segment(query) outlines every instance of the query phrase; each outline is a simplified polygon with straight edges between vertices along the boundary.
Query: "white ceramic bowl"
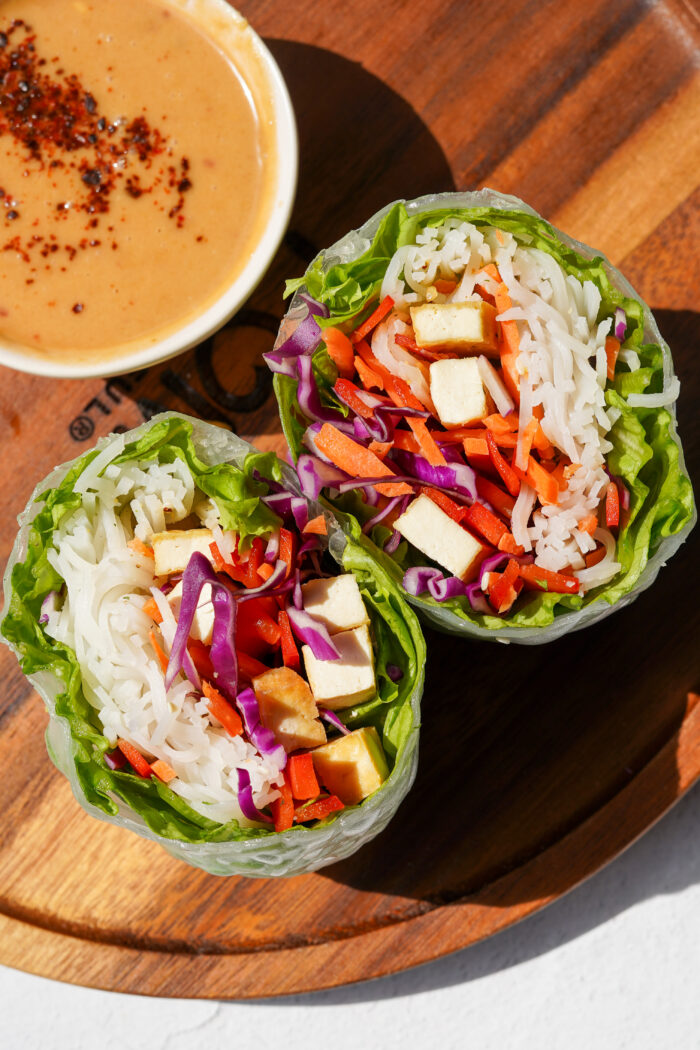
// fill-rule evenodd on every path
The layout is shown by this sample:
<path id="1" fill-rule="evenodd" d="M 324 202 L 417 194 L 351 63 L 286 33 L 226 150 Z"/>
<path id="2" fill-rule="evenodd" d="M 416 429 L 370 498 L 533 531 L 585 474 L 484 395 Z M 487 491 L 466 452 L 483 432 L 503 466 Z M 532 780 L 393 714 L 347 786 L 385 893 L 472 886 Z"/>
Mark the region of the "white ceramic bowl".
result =
<path id="1" fill-rule="evenodd" d="M 224 0 L 165 0 L 198 24 L 223 53 L 241 70 L 241 52 L 250 63 L 248 73 L 255 77 L 266 93 L 269 106 L 269 119 L 274 123 L 275 135 L 276 168 L 274 185 L 270 194 L 270 211 L 258 241 L 246 264 L 216 300 L 178 328 L 154 342 L 144 339 L 144 346 L 134 349 L 133 340 L 122 354 L 117 347 L 107 355 L 97 351 L 94 361 L 85 360 L 85 352 L 71 356 L 71 351 L 62 351 L 54 359 L 0 338 L 0 364 L 25 372 L 58 378 L 80 378 L 114 375 L 144 368 L 174 356 L 203 341 L 222 326 L 244 303 L 264 275 L 281 241 L 287 226 L 296 191 L 298 167 L 298 143 L 294 113 L 286 85 L 278 65 L 263 42 L 244 17 Z"/>

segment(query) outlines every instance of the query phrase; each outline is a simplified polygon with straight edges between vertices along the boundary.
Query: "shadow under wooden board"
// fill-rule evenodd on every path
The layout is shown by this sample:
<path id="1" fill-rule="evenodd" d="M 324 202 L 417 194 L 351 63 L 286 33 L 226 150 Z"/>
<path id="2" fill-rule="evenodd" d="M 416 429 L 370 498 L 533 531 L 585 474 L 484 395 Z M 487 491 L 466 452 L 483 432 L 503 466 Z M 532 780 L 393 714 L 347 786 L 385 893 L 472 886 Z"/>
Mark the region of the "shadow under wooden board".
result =
<path id="1" fill-rule="evenodd" d="M 45 712 L 7 650 L 0 653 L 4 689 L 0 701 L 0 962 L 54 978 L 114 990 L 164 996 L 259 997 L 323 988 L 391 973 L 456 950 L 502 929 L 553 900 L 615 856 L 666 811 L 700 776 L 700 706 L 685 699 L 698 685 L 698 612 L 688 581 L 698 558 L 697 531 L 638 602 L 603 623 L 542 648 L 460 643 L 430 632 L 418 782 L 387 831 L 353 857 L 316 874 L 287 880 L 218 879 L 177 863 L 155 845 L 86 817 L 43 751 Z M 164 407 L 226 422 L 264 447 L 282 447 L 268 376 L 258 357 L 272 342 L 282 310 L 282 278 L 300 273 L 313 253 L 394 197 L 487 184 L 521 196 L 569 233 L 606 251 L 656 310 L 683 384 L 678 420 L 692 478 L 700 474 L 696 404 L 700 398 L 696 351 L 700 337 L 697 309 L 700 171 L 698 33 L 691 7 L 678 3 L 474 3 L 465 21 L 461 4 L 385 2 L 379 24 L 364 4 L 261 1 L 239 5 L 269 42 L 289 83 L 299 122 L 302 157 L 299 195 L 288 234 L 265 280 L 237 319 L 209 343 L 163 366 L 111 381 L 55 382 L 5 371 L 0 378 L 3 502 L 0 512 L 0 555 L 8 557 L 18 514 L 37 479 L 114 428 L 132 426 Z"/>

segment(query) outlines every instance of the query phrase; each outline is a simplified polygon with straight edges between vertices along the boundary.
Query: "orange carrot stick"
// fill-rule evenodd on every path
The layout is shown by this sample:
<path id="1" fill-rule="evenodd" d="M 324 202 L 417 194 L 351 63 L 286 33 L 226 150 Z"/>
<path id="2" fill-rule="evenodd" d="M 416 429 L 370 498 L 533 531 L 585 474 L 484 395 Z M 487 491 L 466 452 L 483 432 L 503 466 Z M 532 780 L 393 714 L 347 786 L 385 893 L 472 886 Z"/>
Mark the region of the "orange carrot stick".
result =
<path id="1" fill-rule="evenodd" d="M 315 440 L 316 446 L 337 467 L 353 477 L 393 477 L 393 473 L 377 456 L 342 433 L 330 423 L 324 423 Z M 376 486 L 378 492 L 384 495 L 391 496 L 405 495 L 413 492 L 410 486 L 404 483 L 381 483 Z"/>
<path id="2" fill-rule="evenodd" d="M 363 339 L 384 319 L 394 306 L 394 301 L 390 296 L 386 296 L 384 299 L 363 323 L 349 336 L 354 344 Z"/>
<path id="3" fill-rule="evenodd" d="M 325 517 L 321 514 L 307 522 L 302 531 L 307 534 L 327 535 L 327 527 Z"/>
<path id="4" fill-rule="evenodd" d="M 159 643 L 154 631 L 150 630 L 148 636 L 163 671 L 165 674 L 169 663 L 169 658 Z"/>
<path id="5" fill-rule="evenodd" d="M 324 329 L 322 335 L 329 355 L 338 369 L 339 374 L 343 377 L 348 379 L 352 377 L 354 370 L 353 360 L 354 356 L 353 346 L 349 338 L 337 328 L 331 327 Z"/>

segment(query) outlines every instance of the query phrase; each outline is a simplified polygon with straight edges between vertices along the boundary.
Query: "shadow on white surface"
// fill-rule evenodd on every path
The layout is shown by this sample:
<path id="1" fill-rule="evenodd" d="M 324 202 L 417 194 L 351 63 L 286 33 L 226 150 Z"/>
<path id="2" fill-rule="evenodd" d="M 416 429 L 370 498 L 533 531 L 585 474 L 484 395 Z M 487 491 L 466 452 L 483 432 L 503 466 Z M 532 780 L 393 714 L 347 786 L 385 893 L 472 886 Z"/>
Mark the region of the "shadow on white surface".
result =
<path id="1" fill-rule="evenodd" d="M 477 980 L 546 954 L 598 927 L 603 926 L 619 914 L 650 898 L 677 893 L 700 881 L 700 789 L 690 792 L 652 829 L 603 870 L 542 911 L 490 939 L 436 961 L 395 975 L 341 988 L 273 1000 L 279 1005 L 287 1004 L 311 1006 L 368 1002 L 408 996 Z M 252 1003 L 268 1003 L 272 1000 L 257 1000 Z"/>

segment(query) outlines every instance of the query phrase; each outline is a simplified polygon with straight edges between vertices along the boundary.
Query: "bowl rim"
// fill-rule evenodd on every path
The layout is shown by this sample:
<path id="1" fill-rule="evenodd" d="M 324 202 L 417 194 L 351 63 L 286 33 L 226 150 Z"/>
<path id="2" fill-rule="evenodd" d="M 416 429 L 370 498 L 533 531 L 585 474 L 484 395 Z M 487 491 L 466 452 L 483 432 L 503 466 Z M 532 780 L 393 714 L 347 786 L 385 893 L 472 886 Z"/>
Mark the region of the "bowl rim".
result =
<path id="1" fill-rule="evenodd" d="M 137 349 L 133 348 L 138 339 L 130 341 L 128 351 L 89 361 L 70 360 L 71 351 L 65 351 L 68 359 L 33 356 L 29 347 L 25 352 L 18 344 L 4 342 L 0 335 L 0 365 L 26 373 L 54 378 L 78 379 L 110 376 L 143 369 L 176 356 L 209 338 L 240 309 L 264 276 L 281 242 L 288 225 L 297 190 L 299 153 L 297 126 L 289 91 L 279 66 L 264 41 L 240 12 L 225 0 L 199 0 L 194 6 L 190 0 L 166 0 L 197 24 L 199 9 L 224 16 L 227 22 L 246 38 L 260 66 L 269 90 L 271 117 L 275 126 L 275 148 L 277 168 L 270 194 L 272 203 L 261 234 L 245 266 L 208 307 L 156 342 Z M 216 27 L 206 26 L 206 33 L 216 46 L 219 42 Z"/>

